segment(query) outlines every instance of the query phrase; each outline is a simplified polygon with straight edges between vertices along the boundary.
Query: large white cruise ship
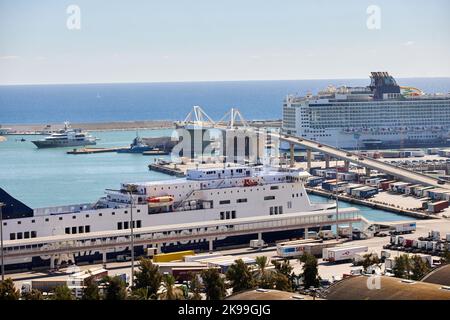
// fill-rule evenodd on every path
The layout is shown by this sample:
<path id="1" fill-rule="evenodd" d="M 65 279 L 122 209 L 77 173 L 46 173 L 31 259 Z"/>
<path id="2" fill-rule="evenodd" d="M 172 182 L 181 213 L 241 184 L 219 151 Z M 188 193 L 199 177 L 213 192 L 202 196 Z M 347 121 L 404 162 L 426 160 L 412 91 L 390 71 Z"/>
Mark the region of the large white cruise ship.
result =
<path id="1" fill-rule="evenodd" d="M 233 219 L 251 217 L 264 217 L 289 213 L 308 213 L 321 210 L 334 212 L 334 204 L 326 203 L 317 204 L 311 203 L 305 189 L 304 184 L 309 176 L 308 172 L 291 169 L 278 169 L 262 166 L 228 166 L 219 168 L 197 169 L 188 170 L 185 178 L 136 183 L 122 183 L 119 190 L 106 190 L 106 195 L 94 203 L 32 209 L 0 189 L 0 202 L 6 203 L 3 209 L 3 240 L 15 240 L 69 234 L 75 234 L 114 230 L 130 229 L 130 204 L 132 198 L 133 206 L 133 219 L 135 228 L 177 225 L 188 223 L 221 220 L 230 220 L 231 225 Z M 289 230 L 264 234 L 264 240 L 268 242 L 286 238 L 303 236 L 303 230 Z M 216 241 L 217 246 L 233 245 L 249 241 L 253 235 L 230 237 Z M 207 243 L 195 242 L 174 245 L 170 244 L 173 248 L 165 247 L 162 251 L 167 251 L 203 247 L 207 248 Z M 91 256 L 83 256 L 78 259 L 92 260 Z"/>
<path id="2" fill-rule="evenodd" d="M 371 72 L 371 85 L 364 87 L 341 87 L 337 88 L 330 86 L 316 95 L 308 94 L 302 97 L 289 95 L 285 100 L 283 106 L 282 132 L 347 149 L 361 149 L 442 146 L 450 145 L 450 94 L 426 94 L 419 89 L 412 87 L 403 87 L 398 85 L 393 77 L 386 72 Z M 282 144 L 281 148 L 286 150 L 290 147 L 286 144 Z"/>

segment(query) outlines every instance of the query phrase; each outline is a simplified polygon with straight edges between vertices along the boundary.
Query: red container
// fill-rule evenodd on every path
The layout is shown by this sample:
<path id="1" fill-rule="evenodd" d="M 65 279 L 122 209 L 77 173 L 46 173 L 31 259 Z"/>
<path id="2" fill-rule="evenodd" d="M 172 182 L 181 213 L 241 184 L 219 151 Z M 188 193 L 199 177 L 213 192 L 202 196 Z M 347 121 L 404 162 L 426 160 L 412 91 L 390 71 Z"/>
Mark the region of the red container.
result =
<path id="1" fill-rule="evenodd" d="M 413 240 L 409 239 L 405 239 L 405 241 L 404 246 L 407 247 L 412 247 L 413 243 Z"/>

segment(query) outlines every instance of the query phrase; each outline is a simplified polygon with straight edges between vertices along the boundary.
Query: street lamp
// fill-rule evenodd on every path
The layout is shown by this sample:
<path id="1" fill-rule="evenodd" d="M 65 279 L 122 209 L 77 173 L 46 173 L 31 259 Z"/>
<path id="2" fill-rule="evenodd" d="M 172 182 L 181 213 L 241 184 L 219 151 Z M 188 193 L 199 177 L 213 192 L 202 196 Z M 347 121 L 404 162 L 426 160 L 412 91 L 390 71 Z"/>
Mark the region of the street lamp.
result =
<path id="1" fill-rule="evenodd" d="M 0 201 L 0 240 L 1 262 L 1 277 L 2 283 L 4 280 L 4 273 L 5 275 L 4 268 L 4 261 L 3 234 L 3 218 L 2 207 L 6 205 Z"/>
<path id="2" fill-rule="evenodd" d="M 133 199 L 132 192 L 133 192 L 130 186 L 129 186 L 128 190 L 127 190 L 130 197 L 130 227 L 131 247 L 131 286 L 133 286 L 134 282 L 134 229 L 133 210 Z"/>

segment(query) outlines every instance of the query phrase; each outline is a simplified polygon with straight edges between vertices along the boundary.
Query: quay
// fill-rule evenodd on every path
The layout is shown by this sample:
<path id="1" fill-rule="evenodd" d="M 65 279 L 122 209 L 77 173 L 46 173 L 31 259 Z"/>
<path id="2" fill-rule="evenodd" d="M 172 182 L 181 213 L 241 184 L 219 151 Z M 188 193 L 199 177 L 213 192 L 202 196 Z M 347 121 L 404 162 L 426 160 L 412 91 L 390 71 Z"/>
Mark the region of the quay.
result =
<path id="1" fill-rule="evenodd" d="M 166 174 L 173 176 L 179 177 L 183 177 L 185 176 L 185 172 L 184 172 L 179 169 L 175 167 L 172 167 L 172 168 L 166 165 L 160 164 L 155 164 L 157 163 L 153 164 L 149 164 L 148 166 L 149 170 L 158 172 Z"/>
<path id="2" fill-rule="evenodd" d="M 376 209 L 384 210 L 398 214 L 412 217 L 420 219 L 440 219 L 437 217 L 433 216 L 423 213 L 402 208 L 399 208 L 393 205 L 388 205 L 367 200 L 368 199 L 362 199 L 346 196 L 347 195 L 338 194 L 338 199 L 346 202 L 351 203 L 362 205 Z M 308 193 L 326 197 L 331 197 L 335 198 L 336 194 L 317 188 L 305 187 Z"/>
<path id="3" fill-rule="evenodd" d="M 67 151 L 67 154 L 75 154 L 73 155 L 86 154 L 104 153 L 111 152 L 116 152 L 119 150 L 125 150 L 130 148 L 128 147 L 115 147 L 111 148 L 86 148 L 74 149 L 70 151 Z"/>

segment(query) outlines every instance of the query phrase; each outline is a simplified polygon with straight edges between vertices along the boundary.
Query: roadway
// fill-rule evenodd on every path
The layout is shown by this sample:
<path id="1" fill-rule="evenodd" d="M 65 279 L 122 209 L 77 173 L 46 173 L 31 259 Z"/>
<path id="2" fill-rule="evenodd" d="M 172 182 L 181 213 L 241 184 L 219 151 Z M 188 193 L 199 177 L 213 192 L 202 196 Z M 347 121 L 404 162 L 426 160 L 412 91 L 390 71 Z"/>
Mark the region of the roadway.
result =
<path id="1" fill-rule="evenodd" d="M 306 139 L 283 134 L 273 133 L 271 135 L 281 140 L 295 145 L 299 145 L 307 149 L 320 152 L 342 160 L 351 162 L 360 166 L 386 173 L 406 182 L 417 183 L 426 186 L 432 186 L 440 188 L 450 189 L 450 185 L 447 183 L 443 184 L 439 184 L 437 179 L 430 176 L 399 167 L 371 158 L 357 155 L 348 151 L 330 146 L 322 143 Z"/>

